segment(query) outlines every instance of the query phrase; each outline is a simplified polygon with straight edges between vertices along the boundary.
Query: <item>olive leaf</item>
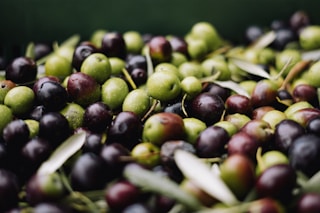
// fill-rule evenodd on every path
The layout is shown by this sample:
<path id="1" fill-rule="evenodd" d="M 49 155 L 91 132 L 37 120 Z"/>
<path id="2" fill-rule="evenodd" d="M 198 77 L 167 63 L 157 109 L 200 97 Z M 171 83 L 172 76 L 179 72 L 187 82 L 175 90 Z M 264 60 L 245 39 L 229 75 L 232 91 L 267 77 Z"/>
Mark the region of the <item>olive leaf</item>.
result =
<path id="1" fill-rule="evenodd" d="M 182 150 L 176 150 L 174 157 L 176 163 L 178 167 L 184 175 L 184 176 L 192 181 L 199 187 L 207 193 L 215 198 L 220 201 L 227 205 L 234 205 L 240 203 L 232 192 L 220 177 L 210 170 L 210 167 L 193 154 L 189 152 Z"/>
<path id="2" fill-rule="evenodd" d="M 34 59 L 34 49 L 35 47 L 34 42 L 29 42 L 31 43 L 28 43 L 25 54 L 25 58 L 26 57 L 33 59 Z"/>
<path id="3" fill-rule="evenodd" d="M 222 87 L 227 88 L 237 93 L 238 94 L 245 96 L 249 98 L 250 98 L 250 96 L 247 91 L 243 88 L 237 83 L 233 81 L 216 81 L 218 80 L 214 81 L 213 82 Z"/>
<path id="4" fill-rule="evenodd" d="M 229 60 L 237 66 L 244 71 L 249 73 L 253 75 L 259 76 L 263 78 L 270 79 L 272 78 L 271 75 L 259 66 L 253 63 L 246 61 L 245 60 L 233 57 L 234 58 L 229 58 L 231 59 Z"/>
<path id="5" fill-rule="evenodd" d="M 158 175 L 153 172 L 138 166 L 130 165 L 125 168 L 123 173 L 125 178 L 127 179 L 135 185 L 142 188 L 143 190 L 152 192 L 160 194 L 168 197 L 173 199 L 182 204 L 191 210 L 195 211 L 203 208 L 202 204 L 193 196 L 182 190 L 179 185 L 168 178 Z"/>
<path id="6" fill-rule="evenodd" d="M 320 60 L 320 49 L 316 49 L 318 50 L 313 50 L 304 52 L 301 54 L 302 60 L 308 61 L 308 60 L 312 61 L 316 61 Z"/>
<path id="7" fill-rule="evenodd" d="M 301 191 L 306 192 L 313 192 L 320 193 L 320 171 L 318 171 L 318 172 L 314 174 L 311 178 L 302 185 L 301 190 Z"/>
<path id="8" fill-rule="evenodd" d="M 146 52 L 145 50 L 146 54 L 145 52 L 146 56 L 147 68 L 147 72 L 148 76 L 151 76 L 153 74 L 154 70 L 152 60 L 150 55 L 150 51 L 149 47 L 146 47 Z"/>
<path id="9" fill-rule="evenodd" d="M 46 161 L 42 163 L 37 172 L 39 174 L 50 174 L 54 172 L 58 169 L 73 155 L 82 147 L 85 142 L 86 137 L 86 133 L 84 132 L 80 132 L 71 136 L 60 145 L 51 155 Z"/>
<path id="10" fill-rule="evenodd" d="M 258 40 L 251 45 L 251 48 L 260 49 L 262 49 L 268 46 L 274 41 L 276 37 L 276 33 L 274 31 L 270 31 L 266 33 L 259 38 L 258 39 Z"/>

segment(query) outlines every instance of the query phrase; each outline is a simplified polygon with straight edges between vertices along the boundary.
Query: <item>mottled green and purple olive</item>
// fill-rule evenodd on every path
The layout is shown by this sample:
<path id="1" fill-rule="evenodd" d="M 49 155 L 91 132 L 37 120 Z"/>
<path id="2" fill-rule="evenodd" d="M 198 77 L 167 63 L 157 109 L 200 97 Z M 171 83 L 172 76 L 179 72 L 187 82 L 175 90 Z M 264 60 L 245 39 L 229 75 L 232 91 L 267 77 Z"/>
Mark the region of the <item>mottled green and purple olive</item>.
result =
<path id="1" fill-rule="evenodd" d="M 15 83 L 10 80 L 1 80 L 0 83 L 0 103 L 2 104 L 4 103 L 4 99 L 9 90 L 15 87 L 16 86 L 18 86 Z"/>
<path id="2" fill-rule="evenodd" d="M 255 181 L 255 170 L 254 165 L 251 159 L 250 160 L 247 156 L 240 154 L 234 154 L 228 157 L 227 157 L 225 161 L 220 165 L 220 171 L 221 171 L 220 175 L 222 179 L 228 186 L 231 190 L 237 197 L 237 198 L 242 199 L 247 195 L 252 188 L 253 185 Z"/>
<path id="3" fill-rule="evenodd" d="M 183 120 L 179 115 L 172 113 L 162 112 L 164 113 L 158 113 L 153 115 L 146 120 L 143 128 L 142 137 L 143 141 L 148 142 L 150 142 L 159 146 L 161 146 L 165 141 L 172 140 L 176 140 L 183 139 L 185 136 L 185 129 Z"/>

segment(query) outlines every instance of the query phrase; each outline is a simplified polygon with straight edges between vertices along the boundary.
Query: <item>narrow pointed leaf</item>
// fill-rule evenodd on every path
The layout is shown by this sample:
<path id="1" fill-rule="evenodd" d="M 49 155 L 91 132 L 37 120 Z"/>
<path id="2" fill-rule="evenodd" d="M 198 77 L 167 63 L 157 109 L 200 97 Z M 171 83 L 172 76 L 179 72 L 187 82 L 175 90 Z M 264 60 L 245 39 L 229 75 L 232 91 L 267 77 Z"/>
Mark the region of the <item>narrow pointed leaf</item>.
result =
<path id="1" fill-rule="evenodd" d="M 146 169 L 142 168 L 138 166 L 127 166 L 124 170 L 124 177 L 137 186 L 140 187 L 144 190 L 160 194 L 168 197 L 173 199 L 182 204 L 191 210 L 195 211 L 203 208 L 199 201 L 193 196 L 182 190 L 179 185 L 168 178 L 160 176 Z"/>
<path id="2" fill-rule="evenodd" d="M 302 56 L 302 59 L 308 61 L 308 60 L 312 61 L 316 61 L 320 60 L 320 49 L 316 49 L 318 50 L 306 51 L 308 52 L 303 52 L 301 56 Z"/>
<path id="3" fill-rule="evenodd" d="M 271 78 L 270 74 L 263 69 L 259 66 L 257 65 L 244 60 L 236 58 L 232 58 L 231 61 L 233 63 L 237 66 L 244 71 L 245 71 L 251 74 L 262 77 L 263 78 L 269 79 Z"/>
<path id="4" fill-rule="evenodd" d="M 257 49 L 262 49 L 268 46 L 274 41 L 276 37 L 276 33 L 274 31 L 270 31 L 260 37 L 251 47 Z"/>
<path id="5" fill-rule="evenodd" d="M 210 195 L 222 202 L 228 205 L 234 205 L 240 203 L 232 192 L 220 177 L 210 170 L 209 166 L 203 162 L 193 154 L 186 151 L 181 150 L 177 150 L 175 153 L 174 158 L 177 165 L 184 175 L 187 178 L 193 181 L 199 187 Z"/>
<path id="6" fill-rule="evenodd" d="M 35 46 L 33 42 L 30 42 L 27 46 L 25 54 L 25 56 L 29 58 L 34 59 L 34 50 Z"/>
<path id="7" fill-rule="evenodd" d="M 81 132 L 71 136 L 65 141 L 53 152 L 49 158 L 49 159 L 42 163 L 42 164 L 36 173 L 40 174 L 50 174 L 54 172 L 58 169 L 73 155 L 82 147 L 85 142 L 86 134 L 85 132 Z"/>
<path id="8" fill-rule="evenodd" d="M 152 60 L 150 54 L 150 50 L 148 46 L 146 49 L 146 56 L 147 68 L 147 72 L 148 76 L 151 76 L 153 74 L 154 70 Z"/>
<path id="9" fill-rule="evenodd" d="M 238 94 L 245 96 L 249 98 L 250 98 L 250 96 L 247 91 L 243 88 L 237 83 L 232 81 L 212 81 L 222 87 L 227 88 L 237 93 Z"/>
<path id="10" fill-rule="evenodd" d="M 320 193 L 320 171 L 316 173 L 306 182 L 305 183 L 302 187 L 302 191 L 305 192 L 313 192 Z"/>

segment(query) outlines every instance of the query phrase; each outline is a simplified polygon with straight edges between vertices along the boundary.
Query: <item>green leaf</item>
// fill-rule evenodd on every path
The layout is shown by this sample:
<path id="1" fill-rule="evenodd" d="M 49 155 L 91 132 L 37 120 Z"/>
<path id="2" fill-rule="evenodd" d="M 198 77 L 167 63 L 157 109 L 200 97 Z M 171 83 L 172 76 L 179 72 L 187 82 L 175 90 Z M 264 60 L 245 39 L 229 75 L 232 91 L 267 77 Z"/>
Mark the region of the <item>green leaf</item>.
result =
<path id="1" fill-rule="evenodd" d="M 124 177 L 126 178 L 135 185 L 142 188 L 144 190 L 152 192 L 166 196 L 173 199 L 187 207 L 189 209 L 195 211 L 203 208 L 199 201 L 193 196 L 182 190 L 179 185 L 168 178 L 158 175 L 148 170 L 138 166 L 129 166 L 125 167 L 124 172 Z"/>
<path id="2" fill-rule="evenodd" d="M 237 83 L 233 81 L 219 81 L 215 80 L 217 81 L 212 81 L 222 87 L 227 88 L 237 93 L 238 94 L 245 96 L 249 98 L 250 98 L 250 96 L 247 91 L 243 88 Z"/>
<path id="3" fill-rule="evenodd" d="M 30 42 L 27 46 L 25 56 L 26 57 L 33 59 L 34 59 L 34 48 L 35 46 L 33 42 Z"/>
<path id="4" fill-rule="evenodd" d="M 311 192 L 320 193 L 320 171 L 318 172 L 312 176 L 309 180 L 302 185 L 301 191 L 306 192 Z"/>
<path id="5" fill-rule="evenodd" d="M 259 66 L 253 63 L 246 61 L 242 59 L 236 58 L 230 58 L 231 62 L 235 64 L 237 66 L 244 71 L 245 71 L 253 75 L 259 76 L 263 78 L 270 79 L 272 78 L 268 72 L 267 72 Z"/>
<path id="6" fill-rule="evenodd" d="M 266 33 L 259 38 L 258 39 L 251 47 L 252 48 L 258 49 L 262 49 L 268 46 L 274 41 L 276 37 L 276 33 L 274 31 L 270 31 Z"/>
<path id="7" fill-rule="evenodd" d="M 190 179 L 192 181 L 199 187 L 210 195 L 214 197 L 225 204 L 230 205 L 234 205 L 239 203 L 239 202 L 233 193 L 219 176 L 210 170 L 210 167 L 193 154 L 189 152 L 182 150 L 177 150 L 175 153 L 174 158 L 177 165 L 186 178 Z"/>
<path id="8" fill-rule="evenodd" d="M 80 150 L 84 143 L 85 143 L 86 134 L 85 132 L 81 132 L 71 136 L 65 141 L 53 152 L 49 158 L 49 159 L 42 163 L 42 164 L 36 173 L 41 174 L 49 174 L 53 173 L 58 169 L 73 155 L 79 150 Z"/>
<path id="9" fill-rule="evenodd" d="M 150 54 L 150 50 L 148 46 L 146 49 L 146 56 L 147 68 L 147 72 L 148 76 L 151 76 L 153 74 L 154 70 L 152 60 Z"/>

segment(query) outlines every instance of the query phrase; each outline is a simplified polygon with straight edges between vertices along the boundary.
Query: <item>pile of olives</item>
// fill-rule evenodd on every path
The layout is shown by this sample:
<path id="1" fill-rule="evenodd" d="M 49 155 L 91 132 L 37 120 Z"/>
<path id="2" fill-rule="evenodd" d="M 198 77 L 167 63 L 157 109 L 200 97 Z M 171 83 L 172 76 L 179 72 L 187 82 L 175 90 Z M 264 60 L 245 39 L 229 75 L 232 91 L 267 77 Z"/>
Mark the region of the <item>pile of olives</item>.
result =
<path id="1" fill-rule="evenodd" d="M 314 24 L 305 11 L 297 11 L 286 20 L 275 20 L 268 26 L 251 25 L 243 32 L 243 42 L 233 42 L 223 38 L 210 22 L 196 22 L 185 35 L 154 35 L 131 31 L 121 32 L 101 29 L 93 32 L 91 38 L 83 39 L 77 34 L 64 42 L 51 44 L 30 42 L 24 54 L 9 58 L 0 55 L 0 166 L 0 212 L 118 212 L 125 213 L 134 212 L 145 213 L 232 212 L 279 213 L 288 212 L 305 213 L 320 212 L 320 89 L 320 25 Z"/>

